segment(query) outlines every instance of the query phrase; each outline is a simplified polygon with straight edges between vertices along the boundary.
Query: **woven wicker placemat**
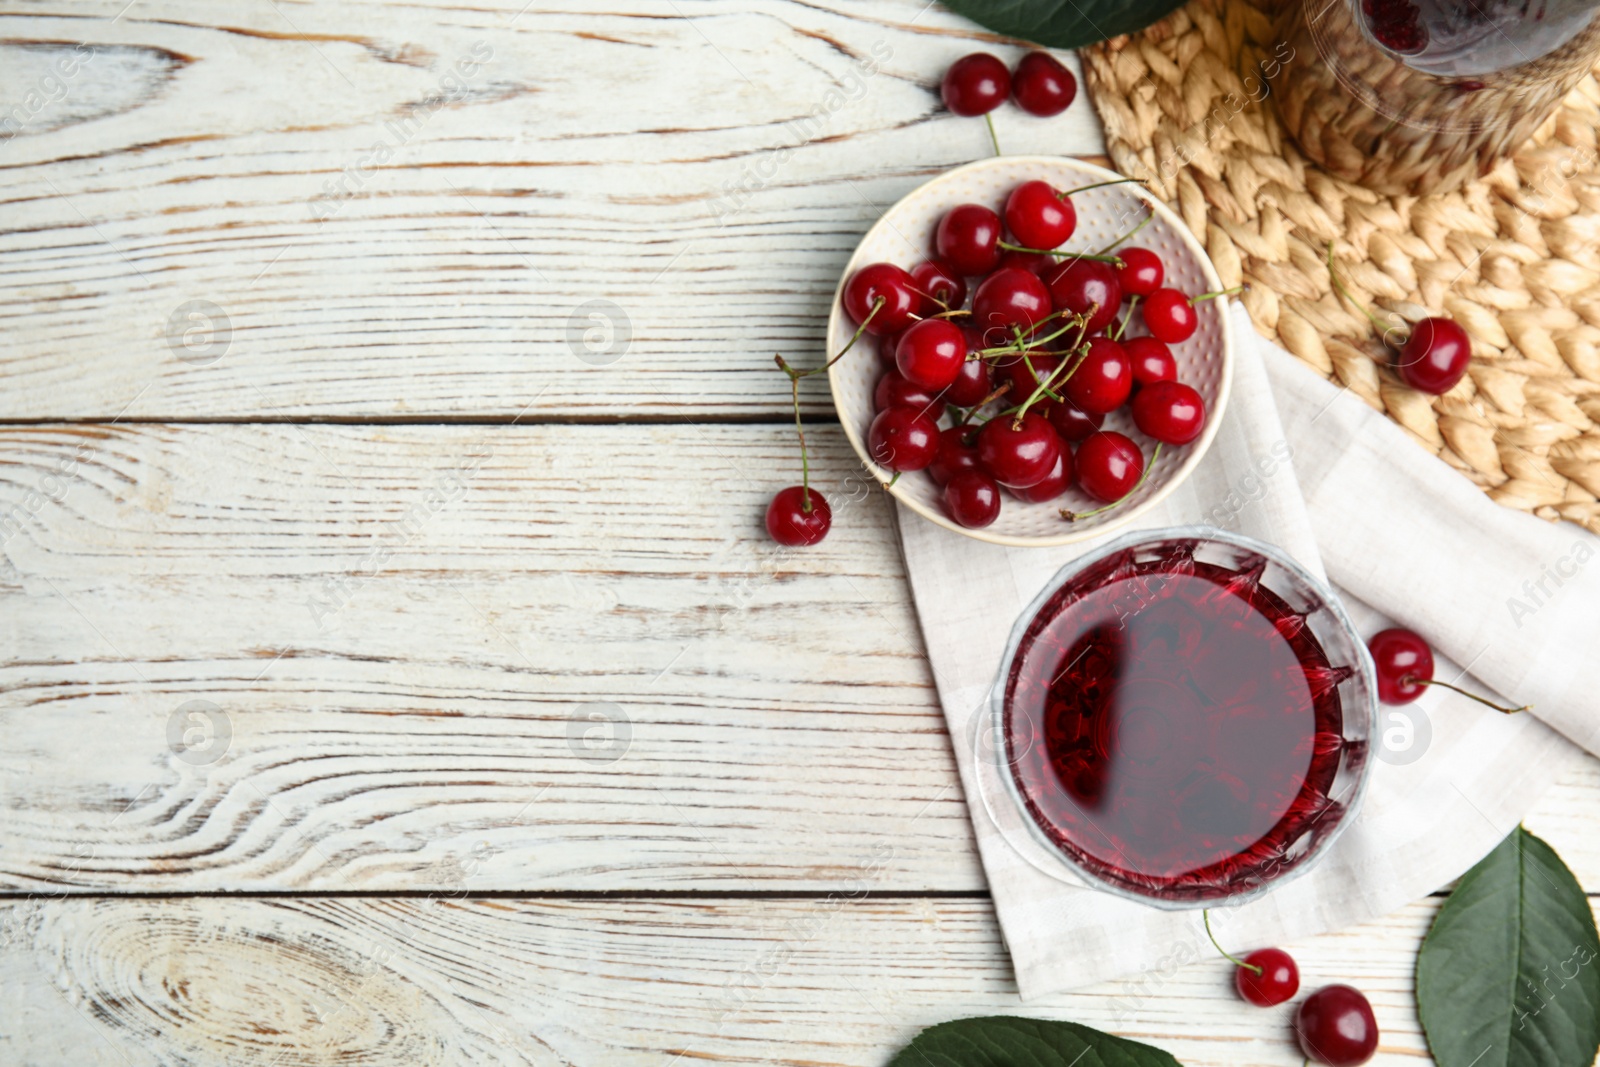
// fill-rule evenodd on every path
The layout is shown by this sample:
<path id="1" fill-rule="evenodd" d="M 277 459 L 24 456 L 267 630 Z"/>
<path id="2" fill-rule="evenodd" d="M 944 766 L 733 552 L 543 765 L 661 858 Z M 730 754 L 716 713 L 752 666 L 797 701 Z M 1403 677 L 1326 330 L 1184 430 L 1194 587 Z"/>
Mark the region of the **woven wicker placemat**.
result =
<path id="1" fill-rule="evenodd" d="M 1083 52 L 1087 85 L 1105 129 L 1108 152 L 1122 173 L 1146 179 L 1202 239 L 1225 285 L 1251 283 L 1242 300 L 1260 332 L 1388 416 L 1499 502 L 1553 520 L 1565 518 L 1600 533 L 1600 230 L 1600 157 L 1596 151 L 1600 85 L 1593 73 L 1584 79 L 1529 144 L 1483 179 L 1457 192 L 1418 198 L 1382 196 L 1323 172 L 1297 149 L 1253 78 L 1254 97 L 1239 74 L 1274 56 L 1277 0 L 1195 0 L 1158 24 Z M 1447 314 L 1463 326 L 1475 342 L 1472 368 L 1457 388 L 1438 398 L 1405 387 L 1387 366 L 1388 354 L 1371 321 L 1335 291 L 1324 261 L 1333 241 L 1339 280 L 1363 304 L 1413 321 L 1428 314 Z"/>

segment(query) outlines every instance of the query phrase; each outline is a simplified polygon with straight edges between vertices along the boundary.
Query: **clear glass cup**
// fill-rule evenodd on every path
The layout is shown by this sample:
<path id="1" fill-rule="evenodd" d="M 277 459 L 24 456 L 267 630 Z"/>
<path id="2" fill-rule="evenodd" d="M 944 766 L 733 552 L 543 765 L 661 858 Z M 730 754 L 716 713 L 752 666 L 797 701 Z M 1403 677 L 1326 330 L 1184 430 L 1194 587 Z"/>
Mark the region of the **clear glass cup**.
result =
<path id="1" fill-rule="evenodd" d="M 1005 834 L 1007 823 L 1022 835 L 1006 835 L 1030 863 L 1067 880 L 1168 910 L 1244 903 L 1311 869 L 1358 811 L 1370 776 L 1376 683 L 1369 653 L 1355 628 L 1330 590 L 1275 545 L 1200 525 L 1128 534 L 1064 567 L 1017 620 L 989 699 L 996 768 L 1015 812 L 995 820 Z M 1101 670 L 1093 657 L 1107 657 L 1104 641 L 1079 650 L 1070 637 L 1103 616 L 1124 637 L 1129 651 L 1121 663 Z M 1290 711 L 1273 699 L 1289 692 L 1287 661 L 1303 674 L 1307 702 Z M 1114 696 L 1084 696 L 1114 678 Z M 1066 708 L 1080 701 L 1092 701 L 1093 715 L 1081 715 Z M 1258 672 L 1225 669 L 1248 661 Z M 1247 659 L 1217 651 L 1242 647 Z"/>
<path id="2" fill-rule="evenodd" d="M 1292 56 L 1271 86 L 1279 116 L 1305 153 L 1329 172 L 1390 195 L 1419 195 L 1450 190 L 1486 173 L 1528 140 L 1578 82 L 1593 69 L 1600 48 L 1599 0 L 1284 0 L 1277 35 Z"/>

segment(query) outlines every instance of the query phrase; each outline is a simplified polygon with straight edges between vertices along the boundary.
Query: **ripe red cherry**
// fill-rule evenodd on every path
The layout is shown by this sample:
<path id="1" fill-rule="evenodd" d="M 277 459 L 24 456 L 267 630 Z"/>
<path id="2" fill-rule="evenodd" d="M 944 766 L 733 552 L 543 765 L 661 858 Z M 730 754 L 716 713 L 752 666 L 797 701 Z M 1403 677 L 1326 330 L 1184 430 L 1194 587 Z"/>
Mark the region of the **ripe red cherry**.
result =
<path id="1" fill-rule="evenodd" d="M 1129 247 L 1116 253 L 1123 265 L 1114 268 L 1124 296 L 1134 295 L 1148 297 L 1161 287 L 1164 277 L 1164 266 L 1160 258 L 1155 252 L 1143 247 Z"/>
<path id="2" fill-rule="evenodd" d="M 1194 334 L 1198 325 L 1198 315 L 1187 296 L 1175 289 L 1163 288 L 1155 291 L 1147 298 L 1141 309 L 1144 321 L 1151 335 L 1168 344 L 1175 344 L 1186 340 Z"/>
<path id="3" fill-rule="evenodd" d="M 1071 200 L 1044 181 L 1032 180 L 1017 186 L 1009 195 L 1004 208 L 1005 225 L 1023 246 L 1042 250 L 1053 250 L 1071 237 L 1077 225 L 1076 212 Z"/>
<path id="4" fill-rule="evenodd" d="M 974 469 L 956 473 L 944 487 L 942 499 L 946 513 L 961 526 L 968 528 L 980 528 L 992 524 L 999 515 L 1001 505 L 1000 486 L 984 471 Z"/>
<path id="5" fill-rule="evenodd" d="M 997 327 L 1010 337 L 1014 328 L 1019 328 L 1024 335 L 1031 333 L 1035 325 L 1052 313 L 1051 295 L 1037 275 L 1029 270 L 1013 267 L 998 270 L 983 281 L 974 295 L 972 309 L 972 323 L 989 337 Z"/>
<path id="6" fill-rule="evenodd" d="M 948 402 L 963 407 L 970 407 L 978 404 L 988 396 L 993 388 L 989 366 L 986 361 L 969 355 L 968 359 L 963 363 L 956 379 L 943 395 Z"/>
<path id="7" fill-rule="evenodd" d="M 1109 413 L 1127 402 L 1132 386 L 1132 367 L 1122 347 L 1116 342 L 1102 336 L 1090 338 L 1087 354 L 1057 391 L 1069 402 L 1085 412 L 1093 414 Z"/>
<path id="8" fill-rule="evenodd" d="M 1174 380 L 1177 376 L 1177 365 L 1169 347 L 1163 342 L 1153 337 L 1142 336 L 1124 339 L 1120 342 L 1132 365 L 1133 380 L 1136 387 L 1146 386 L 1159 381 Z"/>
<path id="9" fill-rule="evenodd" d="M 1011 90 L 1010 72 L 1001 60 L 988 53 L 974 53 L 957 60 L 947 71 L 941 87 L 941 96 L 947 108 L 956 115 L 971 116 L 986 114 L 1004 102 Z"/>
<path id="10" fill-rule="evenodd" d="M 866 323 L 866 332 L 879 336 L 895 333 L 904 329 L 914 321 L 921 302 L 910 275 L 901 268 L 887 263 L 875 263 L 859 269 L 847 283 L 843 295 L 843 304 L 846 311 L 857 324 Z M 883 307 L 867 321 L 876 300 L 881 297 L 885 300 Z"/>
<path id="11" fill-rule="evenodd" d="M 1076 79 L 1070 70 L 1049 54 L 1042 52 L 1031 52 L 1018 63 L 1012 79 L 1012 91 L 1017 104 L 1026 112 L 1043 118 L 1060 114 L 1073 102 L 1077 89 Z"/>
<path id="12" fill-rule="evenodd" d="M 1244 1000 L 1256 1006 L 1271 1007 L 1288 1001 L 1297 993 L 1299 986 L 1299 974 L 1294 960 L 1285 952 L 1276 948 L 1265 948 L 1254 951 L 1243 958 L 1245 963 L 1261 969 L 1260 975 L 1246 967 L 1237 967 L 1235 975 L 1236 989 Z"/>
<path id="13" fill-rule="evenodd" d="M 966 340 L 960 328 L 946 319 L 923 319 L 902 334 L 896 350 L 896 365 L 901 374 L 909 381 L 935 391 L 942 391 L 955 381 L 967 356 Z"/>
<path id="14" fill-rule="evenodd" d="M 879 380 L 874 391 L 875 411 L 882 411 L 894 406 L 907 406 L 921 412 L 936 421 L 945 413 L 946 395 L 925 388 L 908 380 L 896 370 L 887 371 Z"/>
<path id="15" fill-rule="evenodd" d="M 1435 667 L 1433 655 L 1427 642 L 1415 632 L 1402 628 L 1390 628 L 1375 634 L 1367 644 L 1375 665 L 1380 701 L 1390 705 L 1401 705 L 1415 701 L 1427 688 L 1424 683 L 1432 679 Z"/>
<path id="16" fill-rule="evenodd" d="M 1413 388 L 1435 395 L 1441 395 L 1455 386 L 1466 372 L 1471 358 L 1471 344 L 1466 332 L 1452 320 L 1441 318 L 1426 318 L 1417 323 L 1400 351 L 1395 367 L 1403 382 Z"/>
<path id="17" fill-rule="evenodd" d="M 1333 1067 L 1357 1067 L 1371 1059 L 1378 1045 L 1379 1033 L 1371 1005 L 1363 994 L 1348 985 L 1336 984 L 1320 989 L 1305 1000 L 1296 1013 L 1295 1026 L 1303 1053 L 1313 1061 Z"/>
<path id="18" fill-rule="evenodd" d="M 870 424 L 868 438 L 869 452 L 875 461 L 889 470 L 904 472 L 920 470 L 929 465 L 936 454 L 939 430 L 933 419 L 912 407 L 896 405 L 881 411 Z"/>
<path id="19" fill-rule="evenodd" d="M 1128 437 L 1112 431 L 1099 431 L 1085 439 L 1079 446 L 1076 458 L 1078 485 L 1092 497 L 1103 503 L 1113 503 L 1125 497 L 1136 485 L 1143 471 L 1144 459 L 1139 447 Z"/>
<path id="20" fill-rule="evenodd" d="M 1056 464 L 1043 480 L 1031 486 L 1014 488 L 1009 490 L 1022 501 L 1033 503 L 1040 503 L 1055 499 L 1063 494 L 1072 483 L 1074 469 L 1070 450 L 1063 446 Z"/>
<path id="21" fill-rule="evenodd" d="M 1058 403 L 1050 401 L 1047 408 L 1047 417 L 1063 441 L 1080 442 L 1103 427 L 1104 415 L 1096 413 L 1088 413 L 1070 403 Z"/>
<path id="22" fill-rule="evenodd" d="M 965 204 L 952 209 L 941 219 L 935 234 L 936 252 L 962 274 L 971 276 L 989 274 L 999 263 L 1000 217 L 983 205 Z"/>
<path id="23" fill-rule="evenodd" d="M 1056 310 L 1089 316 L 1086 332 L 1093 333 L 1105 328 L 1116 315 L 1122 300 L 1120 286 L 1111 265 L 1096 260 L 1068 259 L 1041 276 L 1048 287 Z"/>
<path id="24" fill-rule="evenodd" d="M 941 431 L 934 459 L 926 469 L 936 484 L 943 486 L 956 474 L 963 470 L 980 470 L 975 440 L 975 429 L 971 426 L 949 427 Z"/>
<path id="25" fill-rule="evenodd" d="M 967 282 L 953 265 L 938 257 L 923 261 L 911 269 L 910 274 L 914 287 L 923 302 L 919 314 L 927 316 L 962 307 L 967 297 Z"/>
<path id="26" fill-rule="evenodd" d="M 1199 393 L 1187 384 L 1168 380 L 1156 382 L 1142 389 L 1133 401 L 1132 410 L 1134 421 L 1139 430 L 1155 440 L 1174 445 L 1188 445 L 1200 436 L 1206 421 L 1204 402 Z"/>
<path id="27" fill-rule="evenodd" d="M 1034 485 L 1048 477 L 1055 465 L 1062 448 L 1061 443 L 1048 421 L 1031 411 L 1018 419 L 1005 415 L 989 420 L 978 433 L 979 463 L 1001 484 L 1012 489 Z"/>
<path id="28" fill-rule="evenodd" d="M 788 546 L 806 546 L 818 543 L 825 537 L 831 526 L 831 510 L 823 496 L 818 490 L 797 485 L 780 490 L 770 503 L 765 516 L 765 525 L 770 536 L 779 543 Z"/>

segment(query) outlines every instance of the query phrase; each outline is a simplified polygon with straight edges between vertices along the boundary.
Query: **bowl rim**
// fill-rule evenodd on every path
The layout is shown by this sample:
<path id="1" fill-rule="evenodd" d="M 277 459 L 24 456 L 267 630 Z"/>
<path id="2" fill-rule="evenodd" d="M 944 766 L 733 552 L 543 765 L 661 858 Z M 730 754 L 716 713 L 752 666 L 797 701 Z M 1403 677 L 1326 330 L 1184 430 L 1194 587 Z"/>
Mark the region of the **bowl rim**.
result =
<path id="1" fill-rule="evenodd" d="M 828 370 L 830 393 L 847 437 L 863 465 L 887 492 L 920 516 L 947 529 L 984 542 L 1013 547 L 1045 547 L 1065 545 L 1101 537 L 1123 527 L 1159 504 L 1191 475 L 1209 449 L 1225 415 L 1232 385 L 1235 341 L 1229 297 L 1217 297 L 1216 301 L 1221 325 L 1221 373 L 1217 397 L 1200 437 L 1188 447 L 1188 454 L 1170 478 L 1141 503 L 1121 511 L 1105 521 L 1076 529 L 1066 526 L 1060 535 L 1020 536 L 995 532 L 990 528 L 971 529 L 953 522 L 938 509 L 918 502 L 894 478 L 894 474 L 875 464 L 857 427 L 845 415 L 840 401 L 842 372 L 837 365 Z M 946 171 L 913 188 L 886 210 L 861 238 L 847 262 L 834 291 L 824 344 L 825 351 L 829 350 L 841 316 L 843 287 L 856 270 L 863 244 L 890 225 L 887 218 L 899 205 L 934 185 L 960 175 L 978 171 L 1006 169 L 1018 164 L 1064 166 L 1096 181 L 1127 180 L 1125 175 L 1071 156 L 1002 155 L 975 161 Z M 1212 293 L 1223 288 L 1212 261 L 1181 217 L 1137 182 L 1128 184 L 1127 190 L 1144 201 L 1170 228 L 1195 259 Z"/>
<path id="2" fill-rule="evenodd" d="M 1316 868 L 1351 824 L 1358 820 L 1375 767 L 1371 744 L 1379 725 L 1376 672 L 1369 650 L 1339 597 L 1325 579 L 1319 578 L 1281 547 L 1249 536 L 1200 523 L 1128 532 L 1062 566 L 1028 604 L 1015 621 L 989 694 L 989 725 L 1000 747 L 1004 745 L 1004 707 L 1006 678 L 1025 631 L 1046 603 L 1069 579 L 1095 563 L 1140 544 L 1179 540 L 1215 541 L 1257 553 L 1287 571 L 1313 589 L 1354 648 L 1357 674 L 1364 686 L 1366 698 L 1354 712 L 1365 722 L 1367 748 L 1344 814 L 1302 862 L 1280 876 L 1250 890 L 1214 900 L 1165 899 L 1101 877 L 1075 861 L 1045 833 L 1027 809 L 1009 764 L 997 768 L 1007 793 L 1032 839 L 1084 886 L 1165 911 L 1243 906 L 1279 889 Z"/>

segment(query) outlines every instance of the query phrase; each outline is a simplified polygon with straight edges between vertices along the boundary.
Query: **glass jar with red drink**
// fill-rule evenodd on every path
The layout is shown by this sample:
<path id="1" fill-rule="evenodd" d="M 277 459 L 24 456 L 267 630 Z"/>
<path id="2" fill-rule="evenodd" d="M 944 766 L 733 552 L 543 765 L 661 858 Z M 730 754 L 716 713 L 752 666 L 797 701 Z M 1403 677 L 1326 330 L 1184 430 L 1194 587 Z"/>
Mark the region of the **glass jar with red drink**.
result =
<path id="1" fill-rule="evenodd" d="M 1273 87 L 1279 115 L 1307 155 L 1331 172 L 1383 193 L 1418 195 L 1449 190 L 1484 174 L 1522 145 L 1592 67 L 1600 50 L 1600 3 L 1595 0 L 1285 0 L 1278 31 L 1295 56 Z"/>

